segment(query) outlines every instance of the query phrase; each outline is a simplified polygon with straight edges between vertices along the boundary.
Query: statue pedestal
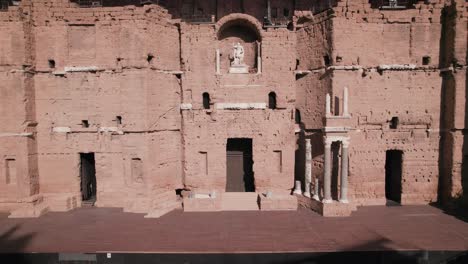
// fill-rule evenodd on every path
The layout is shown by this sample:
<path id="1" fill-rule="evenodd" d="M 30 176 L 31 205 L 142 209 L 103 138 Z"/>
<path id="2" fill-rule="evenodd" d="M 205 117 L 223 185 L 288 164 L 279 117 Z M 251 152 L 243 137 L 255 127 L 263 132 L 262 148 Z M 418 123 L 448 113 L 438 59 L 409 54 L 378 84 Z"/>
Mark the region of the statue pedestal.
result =
<path id="1" fill-rule="evenodd" d="M 229 73 L 234 74 L 245 74 L 249 73 L 249 67 L 246 65 L 234 65 L 230 67 L 229 72 Z"/>

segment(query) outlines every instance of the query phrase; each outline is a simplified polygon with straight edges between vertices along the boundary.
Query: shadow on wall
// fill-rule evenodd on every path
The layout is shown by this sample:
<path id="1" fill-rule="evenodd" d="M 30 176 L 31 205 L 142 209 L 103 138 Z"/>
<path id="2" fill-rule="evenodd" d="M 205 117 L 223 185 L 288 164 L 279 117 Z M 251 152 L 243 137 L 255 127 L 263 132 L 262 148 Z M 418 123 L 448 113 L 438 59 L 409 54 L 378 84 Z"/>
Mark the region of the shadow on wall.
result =
<path id="1" fill-rule="evenodd" d="M 453 75 L 449 72 L 442 72 L 442 77 L 441 98 L 440 105 L 440 121 L 439 126 L 440 130 L 439 153 L 439 171 L 438 194 L 438 202 L 440 205 L 444 205 L 449 201 L 451 190 L 451 177 L 450 173 L 452 170 L 452 146 L 453 138 L 450 133 L 449 130 L 453 125 L 454 102 L 449 102 L 453 95 L 454 85 Z M 452 24 L 454 20 L 450 18 L 452 12 L 451 8 L 446 7 L 442 10 L 441 19 L 441 32 L 439 58 L 439 68 L 446 68 L 450 66 L 453 56 L 453 47 L 455 32 Z"/>
<path id="2" fill-rule="evenodd" d="M 461 220 L 468 222 L 468 196 L 468 136 L 466 130 L 468 123 L 468 102 L 467 98 L 468 90 L 468 80 L 465 80 L 465 109 L 462 153 L 453 153 L 456 142 L 454 136 L 451 131 L 455 126 L 455 116 L 456 112 L 454 99 L 456 95 L 456 81 L 453 72 L 442 72 L 442 80 L 440 110 L 440 133 L 439 156 L 439 175 L 438 198 L 438 204 L 433 204 L 442 208 L 447 213 L 453 215 Z M 448 6 L 443 9 L 441 16 L 441 22 L 440 57 L 439 68 L 447 68 L 458 64 L 454 56 L 456 31 L 455 32 L 456 9 L 454 6 Z M 456 155 L 462 154 L 461 175 L 462 192 L 453 198 L 452 186 L 454 185 L 453 178 L 454 169 L 453 164 L 458 161 L 452 159 Z"/>
<path id="3" fill-rule="evenodd" d="M 468 208 L 468 71 L 465 67 L 465 102 L 464 121 L 463 142 L 463 146 L 462 150 L 463 150 L 462 173 L 462 182 L 463 194 L 463 198 L 466 203 L 467 207 L 464 208 Z M 468 62 L 468 53 L 467 51 L 465 62 L 465 66 L 466 66 L 466 62 Z"/>
<path id="4" fill-rule="evenodd" d="M 78 4 L 83 7 L 100 6 L 110 7 L 123 6 L 130 5 L 141 6 L 144 1 L 140 0 L 71 0 L 71 2 Z M 156 3 L 159 1 L 155 0 L 157 1 L 152 1 Z M 162 4 L 165 1 L 161 1 Z"/>
<path id="5" fill-rule="evenodd" d="M 299 126 L 301 127 L 301 132 L 297 134 L 296 133 L 296 137 L 297 143 L 295 153 L 295 181 L 301 181 L 302 185 L 303 190 L 304 189 L 305 177 L 305 141 L 304 124 L 300 122 Z M 293 182 L 293 186 L 294 188 L 294 184 Z"/>

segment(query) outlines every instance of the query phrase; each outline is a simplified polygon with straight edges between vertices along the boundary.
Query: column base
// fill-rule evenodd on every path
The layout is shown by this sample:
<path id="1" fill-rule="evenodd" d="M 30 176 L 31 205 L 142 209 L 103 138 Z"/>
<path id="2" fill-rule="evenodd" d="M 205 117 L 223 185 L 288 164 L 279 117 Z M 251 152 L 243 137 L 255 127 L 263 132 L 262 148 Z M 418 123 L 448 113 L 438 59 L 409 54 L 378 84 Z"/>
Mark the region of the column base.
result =
<path id="1" fill-rule="evenodd" d="M 355 204 L 351 202 L 347 204 L 338 202 L 327 203 L 318 201 L 313 199 L 309 199 L 303 196 L 299 196 L 301 197 L 297 197 L 300 206 L 306 208 L 310 209 L 314 211 L 323 216 L 330 217 L 335 217 L 350 216 L 352 212 L 357 209 Z"/>
<path id="2" fill-rule="evenodd" d="M 310 193 L 306 192 L 305 192 L 302 194 L 306 197 L 311 198 L 311 197 Z"/>
<path id="3" fill-rule="evenodd" d="M 320 201 L 320 199 L 318 195 L 315 195 L 311 198 L 317 201 Z"/>
<path id="4" fill-rule="evenodd" d="M 329 199 L 324 199 L 322 202 L 322 203 L 327 204 L 329 204 L 333 202 L 333 200 Z"/>
<path id="5" fill-rule="evenodd" d="M 302 191 L 300 190 L 295 190 L 294 189 L 293 194 L 302 195 Z"/>
<path id="6" fill-rule="evenodd" d="M 339 202 L 341 203 L 348 204 L 349 202 L 349 200 L 345 199 L 340 199 Z"/>

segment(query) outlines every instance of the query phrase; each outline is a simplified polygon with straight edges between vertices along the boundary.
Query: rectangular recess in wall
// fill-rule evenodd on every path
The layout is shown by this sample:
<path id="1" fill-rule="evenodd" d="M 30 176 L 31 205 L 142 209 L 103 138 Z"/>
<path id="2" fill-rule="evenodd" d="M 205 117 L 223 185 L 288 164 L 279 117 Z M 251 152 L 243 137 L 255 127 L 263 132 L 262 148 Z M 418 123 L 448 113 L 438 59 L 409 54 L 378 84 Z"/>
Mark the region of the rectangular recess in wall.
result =
<path id="1" fill-rule="evenodd" d="M 282 151 L 278 150 L 275 150 L 274 153 L 275 159 L 275 163 L 277 168 L 277 172 L 282 173 Z"/>
<path id="2" fill-rule="evenodd" d="M 204 175 L 208 175 L 208 156 L 207 152 L 199 152 L 200 154 L 200 168 L 201 166 L 200 172 L 206 174 Z"/>
<path id="3" fill-rule="evenodd" d="M 92 65 L 96 56 L 96 30 L 95 25 L 70 25 L 68 28 L 68 59 L 71 64 Z"/>
<path id="4" fill-rule="evenodd" d="M 16 184 L 17 180 L 17 173 L 16 160 L 14 159 L 6 159 L 5 162 L 6 184 L 12 184 L 10 185 Z"/>
<path id="5" fill-rule="evenodd" d="M 142 160 L 139 158 L 132 158 L 131 163 L 131 169 L 132 181 L 136 183 L 142 183 L 143 181 L 143 167 Z"/>

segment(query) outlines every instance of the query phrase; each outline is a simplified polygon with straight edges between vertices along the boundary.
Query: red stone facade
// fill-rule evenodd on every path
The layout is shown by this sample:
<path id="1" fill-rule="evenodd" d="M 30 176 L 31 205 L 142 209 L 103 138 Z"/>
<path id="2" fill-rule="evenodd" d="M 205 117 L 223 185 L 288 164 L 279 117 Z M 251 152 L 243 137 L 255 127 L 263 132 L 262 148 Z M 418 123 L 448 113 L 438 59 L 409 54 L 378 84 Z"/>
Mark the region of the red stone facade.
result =
<path id="1" fill-rule="evenodd" d="M 425 204 L 461 195 L 467 184 L 468 157 L 467 118 L 467 2 L 462 0 L 399 1 L 395 7 L 388 1 L 351 0 L 318 1 L 238 0 L 112 1 L 36 0 L 2 1 L 0 22 L 0 210 L 11 212 L 12 217 L 38 216 L 48 211 L 66 211 L 81 206 L 86 191 L 96 198 L 95 206 L 120 207 L 129 212 L 143 212 L 155 217 L 181 205 L 179 193 L 187 199 L 205 195 L 215 200 L 186 203 L 206 212 L 205 204 L 214 210 L 222 210 L 222 196 L 226 193 L 229 139 L 249 139 L 254 189 L 267 210 L 295 208 L 290 196 L 296 180 L 309 187 L 318 198 L 311 203 L 301 196 L 298 203 L 334 215 L 347 214 L 358 205 L 385 204 L 388 197 L 389 171 L 400 170 L 400 204 Z M 247 74 L 230 73 L 232 48 L 237 42 L 244 46 Z M 324 178 L 325 144 L 330 144 L 330 184 Z M 84 186 L 85 163 L 94 164 L 89 168 L 95 176 L 93 187 Z M 348 171 L 348 197 L 343 198 L 342 167 Z M 306 143 L 311 140 L 312 166 L 307 167 Z M 401 163 L 391 166 L 392 150 L 400 151 Z M 333 203 L 323 203 L 327 183 Z M 341 164 L 344 156 L 349 157 L 348 166 Z"/>

